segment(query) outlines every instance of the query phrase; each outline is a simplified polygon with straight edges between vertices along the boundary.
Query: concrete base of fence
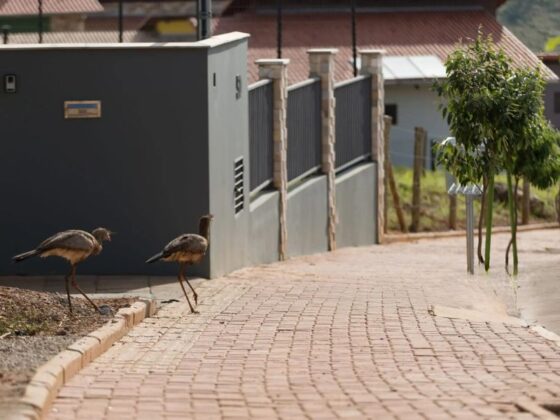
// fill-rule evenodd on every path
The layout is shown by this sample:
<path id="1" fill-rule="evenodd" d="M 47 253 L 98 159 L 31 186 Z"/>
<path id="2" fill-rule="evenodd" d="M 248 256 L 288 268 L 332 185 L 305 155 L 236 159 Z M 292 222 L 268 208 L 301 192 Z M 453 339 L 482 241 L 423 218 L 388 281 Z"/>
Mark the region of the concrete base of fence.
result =
<path id="1" fill-rule="evenodd" d="M 250 208 L 250 231 L 249 252 L 249 261 L 251 265 L 263 264 L 278 261 L 279 253 L 280 217 L 279 212 L 279 191 L 270 191 L 262 194 L 251 203 Z"/>
<path id="2" fill-rule="evenodd" d="M 287 221 L 288 233 L 288 256 L 290 257 L 328 251 L 328 243 L 327 228 L 328 224 L 327 191 L 327 177 L 323 175 L 314 178 L 296 187 L 288 193 Z"/>
<path id="3" fill-rule="evenodd" d="M 375 190 L 377 169 L 375 163 L 366 163 L 352 168 L 336 177 L 336 205 L 338 216 L 338 223 L 336 227 L 338 247 L 357 246 L 367 245 L 375 243 L 377 235 L 377 225 L 375 217 L 376 211 L 376 198 Z"/>

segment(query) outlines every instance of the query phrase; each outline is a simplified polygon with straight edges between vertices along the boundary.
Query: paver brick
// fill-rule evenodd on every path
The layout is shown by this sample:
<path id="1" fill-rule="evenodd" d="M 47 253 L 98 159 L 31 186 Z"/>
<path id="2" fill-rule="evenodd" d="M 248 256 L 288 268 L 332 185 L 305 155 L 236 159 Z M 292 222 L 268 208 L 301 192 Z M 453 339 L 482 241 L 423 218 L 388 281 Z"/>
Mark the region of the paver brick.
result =
<path id="1" fill-rule="evenodd" d="M 528 328 L 491 322 L 435 317 L 427 312 L 431 304 L 477 311 L 502 310 L 504 306 L 486 276 L 464 276 L 463 238 L 439 241 L 340 250 L 332 253 L 299 258 L 271 265 L 239 270 L 227 277 L 204 283 L 200 289 L 199 315 L 190 315 L 186 302 L 171 303 L 131 331 L 62 387 L 49 415 L 50 419 L 83 418 L 107 419 L 240 418 L 311 418 L 315 419 L 354 418 L 444 419 L 453 418 L 538 418 L 540 414 L 521 410 L 516 403 L 521 397 L 531 401 L 560 401 L 560 348 Z M 539 233 L 539 241 L 544 236 L 550 244 L 560 247 L 557 231 Z M 524 233 L 521 244 L 536 238 Z M 506 239 L 497 237 L 496 241 L 505 245 Z M 446 265 L 441 265 L 442 255 L 446 255 Z"/>

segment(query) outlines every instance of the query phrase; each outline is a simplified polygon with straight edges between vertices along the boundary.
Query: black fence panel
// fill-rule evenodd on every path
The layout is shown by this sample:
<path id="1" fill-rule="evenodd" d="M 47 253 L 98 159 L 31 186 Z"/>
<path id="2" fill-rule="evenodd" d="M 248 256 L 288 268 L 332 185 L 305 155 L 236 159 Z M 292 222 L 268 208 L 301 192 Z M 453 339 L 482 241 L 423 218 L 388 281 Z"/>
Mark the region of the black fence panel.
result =
<path id="1" fill-rule="evenodd" d="M 249 132 L 250 154 L 250 189 L 253 191 L 260 187 L 264 186 L 271 182 L 273 177 L 273 85 L 271 81 L 265 81 L 256 84 L 249 88 Z"/>
<path id="2" fill-rule="evenodd" d="M 287 156 L 288 181 L 292 180 L 319 168 L 321 164 L 321 85 L 319 80 L 303 82 L 288 89 L 287 120 L 287 132 L 288 137 Z"/>
<path id="3" fill-rule="evenodd" d="M 354 163 L 367 158 L 371 155 L 371 76 L 361 76 L 346 82 L 342 83 L 335 87 L 335 98 L 336 102 L 335 117 L 335 130 L 336 140 L 335 144 L 336 162 L 336 168 L 340 170 Z"/>

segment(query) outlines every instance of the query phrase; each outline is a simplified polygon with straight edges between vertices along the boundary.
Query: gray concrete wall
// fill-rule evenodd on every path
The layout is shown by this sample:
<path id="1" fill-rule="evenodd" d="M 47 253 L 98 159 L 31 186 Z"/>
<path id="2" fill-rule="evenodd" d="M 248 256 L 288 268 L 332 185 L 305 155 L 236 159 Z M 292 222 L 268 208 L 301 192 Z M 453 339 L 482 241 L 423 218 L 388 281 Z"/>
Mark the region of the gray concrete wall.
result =
<path id="1" fill-rule="evenodd" d="M 337 247 L 359 246 L 372 244 L 376 242 L 377 235 L 376 228 L 377 207 L 376 198 L 376 163 L 368 163 L 352 168 L 336 177 L 336 204 L 338 219 L 338 223 L 336 227 L 336 239 Z"/>
<path id="2" fill-rule="evenodd" d="M 250 265 L 256 265 L 278 261 L 279 257 L 279 227 L 279 195 L 278 191 L 270 191 L 262 194 L 252 201 L 250 207 L 250 237 L 248 245 L 249 251 L 249 261 Z"/>
<path id="3" fill-rule="evenodd" d="M 19 92 L 7 95 L 0 88 L 0 123 L 3 148 L 0 158 L 0 188 L 3 204 L 0 208 L 0 274 L 60 274 L 67 270 L 66 263 L 55 258 L 28 261 L 15 265 L 10 262 L 11 256 L 31 248 L 53 233 L 70 228 L 92 229 L 98 226 L 105 226 L 117 232 L 112 243 L 107 244 L 102 254 L 85 262 L 79 272 L 97 274 L 173 274 L 177 268 L 164 262 L 146 266 L 145 259 L 158 251 L 171 239 L 184 232 L 198 232 L 198 217 L 222 205 L 216 196 L 209 197 L 208 186 L 220 182 L 211 171 L 220 171 L 232 178 L 233 163 L 218 168 L 215 161 L 209 163 L 209 150 L 217 151 L 219 140 L 226 150 L 235 143 L 235 154 L 245 154 L 246 132 L 246 99 L 226 101 L 218 107 L 219 95 L 233 96 L 232 73 L 245 74 L 245 41 L 234 42 L 232 53 L 227 45 L 214 50 L 206 40 L 206 44 L 90 46 L 85 48 L 71 47 L 0 47 L 0 75 L 17 74 Z M 101 100 L 102 118 L 64 120 L 63 106 L 65 100 Z M 221 85 L 209 94 L 209 68 L 218 72 Z M 219 125 L 216 114 L 231 115 L 230 123 L 209 132 L 209 124 Z M 206 259 L 193 273 L 208 276 L 210 259 Z M 216 210 L 218 227 L 226 222 L 221 210 Z"/>
<path id="4" fill-rule="evenodd" d="M 296 187 L 288 193 L 287 216 L 288 246 L 287 252 L 289 257 L 300 255 L 310 254 L 328 251 L 327 230 L 328 219 L 327 210 L 327 183 L 326 176 L 318 176 Z"/>
<path id="5" fill-rule="evenodd" d="M 554 98 L 556 94 L 560 96 L 560 84 L 559 80 L 554 82 L 548 82 L 546 86 L 545 95 L 545 114 L 547 118 L 551 121 L 552 125 L 558 129 L 560 129 L 560 109 L 555 110 L 554 105 Z"/>
<path id="6" fill-rule="evenodd" d="M 385 84 L 385 104 L 397 104 L 397 124 L 392 126 L 391 133 L 391 161 L 396 166 L 412 167 L 414 150 L 414 127 L 422 127 L 428 131 L 428 146 L 426 152 L 426 167 L 431 167 L 431 153 L 429 143 L 433 139 L 443 139 L 449 136 L 449 129 L 438 108 L 439 99 L 429 85 L 389 85 Z"/>
<path id="7" fill-rule="evenodd" d="M 249 231 L 249 153 L 247 75 L 246 61 L 247 45 L 246 39 L 241 41 L 211 50 L 208 57 L 209 121 L 209 156 L 210 160 L 209 171 L 210 205 L 211 212 L 215 215 L 212 242 L 209 253 L 209 258 L 211 266 L 210 277 L 219 276 L 246 265 L 248 260 L 247 243 Z M 234 209 L 234 160 L 243 156 L 245 169 L 244 178 L 244 209 L 236 215 Z M 241 76 L 241 96 L 236 98 L 236 75 Z M 216 87 L 212 82 L 216 74 Z"/>

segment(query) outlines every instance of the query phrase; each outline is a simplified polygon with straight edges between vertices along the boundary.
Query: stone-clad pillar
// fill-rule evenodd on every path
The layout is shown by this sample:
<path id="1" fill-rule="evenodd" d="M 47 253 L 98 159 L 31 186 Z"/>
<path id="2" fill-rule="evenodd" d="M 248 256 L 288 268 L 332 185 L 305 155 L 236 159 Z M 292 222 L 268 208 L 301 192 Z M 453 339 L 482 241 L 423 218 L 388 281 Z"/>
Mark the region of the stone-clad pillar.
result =
<path id="1" fill-rule="evenodd" d="M 255 61 L 259 68 L 259 79 L 269 79 L 273 81 L 273 185 L 279 192 L 279 215 L 280 225 L 279 248 L 279 259 L 284 260 L 287 255 L 287 225 L 286 221 L 287 207 L 287 126 L 286 122 L 287 118 L 287 86 L 288 82 L 287 73 L 287 67 L 289 63 L 289 59 L 263 59 Z"/>
<path id="2" fill-rule="evenodd" d="M 321 79 L 321 113 L 322 129 L 321 133 L 322 139 L 322 172 L 327 175 L 327 186 L 328 226 L 328 247 L 330 251 L 336 249 L 336 229 L 337 219 L 335 194 L 336 190 L 335 179 L 335 109 L 334 86 L 334 57 L 338 50 L 336 49 L 312 49 L 307 51 L 309 55 L 310 77 L 312 78 L 316 77 Z"/>
<path id="3" fill-rule="evenodd" d="M 383 119 L 384 113 L 384 86 L 382 57 L 385 52 L 384 50 L 364 50 L 359 51 L 361 62 L 360 74 L 371 75 L 372 79 L 371 84 L 372 112 L 371 116 L 372 136 L 372 159 L 377 162 L 377 237 L 378 243 L 383 243 L 384 229 L 384 203 L 385 199 L 384 176 L 384 151 L 383 128 L 384 123 Z"/>

